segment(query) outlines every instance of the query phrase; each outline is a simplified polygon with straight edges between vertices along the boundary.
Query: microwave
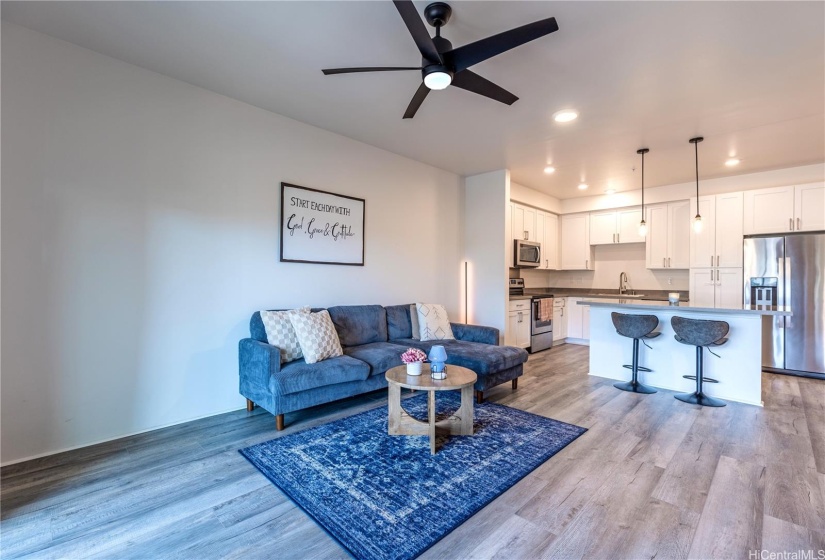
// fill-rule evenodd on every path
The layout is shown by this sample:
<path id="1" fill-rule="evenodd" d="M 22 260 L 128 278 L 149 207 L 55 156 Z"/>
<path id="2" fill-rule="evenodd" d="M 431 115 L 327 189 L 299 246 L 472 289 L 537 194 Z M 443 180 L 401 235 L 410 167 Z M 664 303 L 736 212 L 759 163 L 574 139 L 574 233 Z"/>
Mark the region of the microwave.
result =
<path id="1" fill-rule="evenodd" d="M 541 263 L 541 244 L 536 242 L 521 240 L 514 240 L 514 267 L 520 268 L 531 267 L 539 267 Z"/>

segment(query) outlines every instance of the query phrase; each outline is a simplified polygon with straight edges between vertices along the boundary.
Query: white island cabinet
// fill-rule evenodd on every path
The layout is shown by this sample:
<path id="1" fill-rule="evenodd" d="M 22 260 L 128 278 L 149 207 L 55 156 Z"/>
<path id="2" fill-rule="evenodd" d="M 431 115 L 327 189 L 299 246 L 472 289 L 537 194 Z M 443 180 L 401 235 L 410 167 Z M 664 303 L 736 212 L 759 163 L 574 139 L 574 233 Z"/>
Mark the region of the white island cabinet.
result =
<path id="1" fill-rule="evenodd" d="M 695 375 L 696 348 L 675 341 L 671 320 L 675 316 L 706 320 L 719 320 L 727 322 L 730 326 L 727 343 L 712 349 L 719 358 L 704 350 L 704 375 L 720 382 L 704 384 L 703 390 L 711 397 L 761 406 L 762 332 L 762 320 L 765 315 L 791 316 L 790 309 L 783 307 L 749 306 L 711 307 L 693 301 L 674 306 L 661 302 L 583 299 L 578 304 L 590 308 L 589 326 L 590 362 L 590 375 L 625 381 L 630 381 L 631 371 L 621 366 L 632 363 L 632 339 L 618 335 L 612 322 L 611 313 L 655 315 L 660 322 L 656 330 L 662 335 L 645 341 L 651 348 L 639 345 L 639 365 L 652 369 L 650 373 L 640 372 L 639 381 L 650 386 L 682 392 L 695 391 L 695 381 L 684 379 L 682 375 Z"/>

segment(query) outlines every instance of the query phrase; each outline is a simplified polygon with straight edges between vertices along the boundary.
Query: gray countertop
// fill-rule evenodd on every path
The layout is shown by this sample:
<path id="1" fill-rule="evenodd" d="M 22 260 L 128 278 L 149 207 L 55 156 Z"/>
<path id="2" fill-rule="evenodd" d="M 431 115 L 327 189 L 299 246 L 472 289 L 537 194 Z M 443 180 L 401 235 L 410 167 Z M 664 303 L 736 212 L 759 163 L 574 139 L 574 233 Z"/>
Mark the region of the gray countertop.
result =
<path id="1" fill-rule="evenodd" d="M 610 307 L 628 309 L 675 311 L 701 312 L 711 314 L 735 314 L 776 315 L 788 316 L 793 315 L 789 306 L 769 306 L 745 305 L 734 307 L 711 307 L 695 306 L 688 302 L 682 302 L 673 305 L 661 302 L 624 299 L 612 300 L 584 298 L 577 304 L 595 307 Z"/>
<path id="2" fill-rule="evenodd" d="M 510 295 L 509 300 L 519 300 L 530 299 L 535 296 L 572 297 L 613 300 L 620 299 L 628 299 L 657 302 L 666 302 L 668 299 L 668 292 L 660 290 L 636 290 L 642 294 L 631 298 L 625 297 L 618 294 L 617 290 L 603 289 L 550 288 L 527 288 L 524 295 Z M 681 296 L 680 302 L 688 302 L 688 296 L 685 292 L 680 292 Z"/>

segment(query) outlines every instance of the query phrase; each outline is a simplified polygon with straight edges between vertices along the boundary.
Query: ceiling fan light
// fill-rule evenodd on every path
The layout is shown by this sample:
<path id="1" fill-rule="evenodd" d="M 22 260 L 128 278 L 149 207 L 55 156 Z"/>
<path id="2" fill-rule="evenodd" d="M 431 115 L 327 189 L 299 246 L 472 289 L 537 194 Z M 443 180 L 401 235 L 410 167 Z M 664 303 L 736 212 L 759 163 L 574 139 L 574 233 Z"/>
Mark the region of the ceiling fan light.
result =
<path id="1" fill-rule="evenodd" d="M 435 71 L 424 76 L 424 82 L 427 87 L 432 90 L 442 90 L 446 88 L 451 84 L 452 77 L 448 72 Z"/>
<path id="2" fill-rule="evenodd" d="M 554 113 L 553 118 L 555 122 L 561 123 L 565 123 L 570 122 L 574 120 L 578 117 L 578 113 L 574 110 L 562 110 Z"/>

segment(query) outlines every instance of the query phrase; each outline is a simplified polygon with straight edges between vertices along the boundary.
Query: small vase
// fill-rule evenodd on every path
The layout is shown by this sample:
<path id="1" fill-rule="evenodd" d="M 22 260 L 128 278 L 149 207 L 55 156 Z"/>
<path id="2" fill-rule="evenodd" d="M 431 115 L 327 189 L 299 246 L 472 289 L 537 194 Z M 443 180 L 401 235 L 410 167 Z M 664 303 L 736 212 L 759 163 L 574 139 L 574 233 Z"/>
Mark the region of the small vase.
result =
<path id="1" fill-rule="evenodd" d="M 422 362 L 418 361 L 420 362 L 407 363 L 406 365 L 407 375 L 417 376 L 421 375 L 422 369 Z"/>

